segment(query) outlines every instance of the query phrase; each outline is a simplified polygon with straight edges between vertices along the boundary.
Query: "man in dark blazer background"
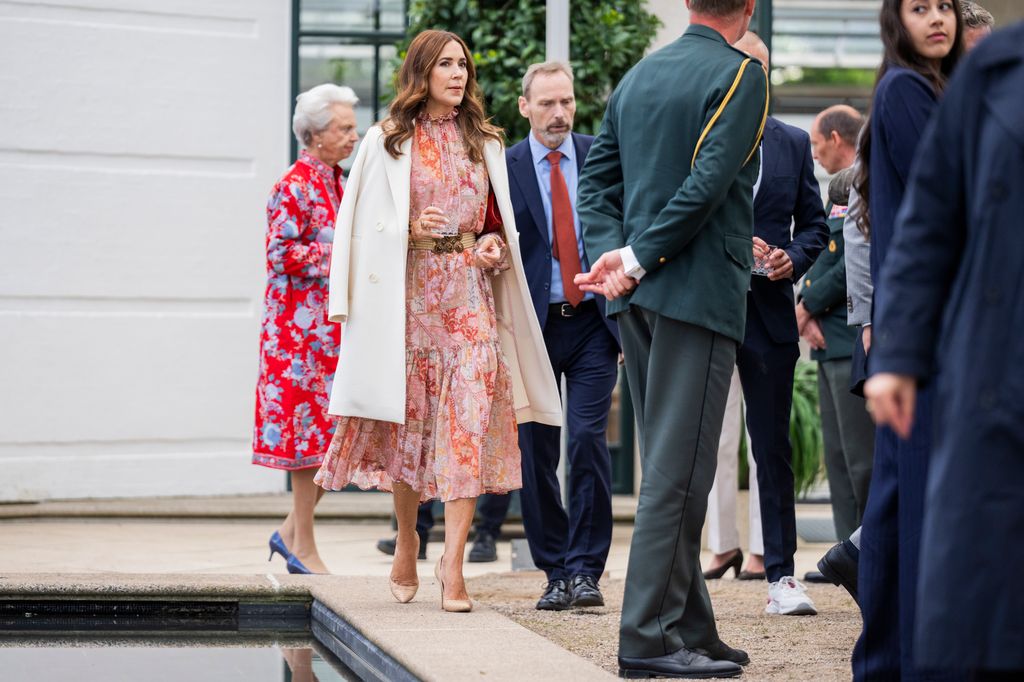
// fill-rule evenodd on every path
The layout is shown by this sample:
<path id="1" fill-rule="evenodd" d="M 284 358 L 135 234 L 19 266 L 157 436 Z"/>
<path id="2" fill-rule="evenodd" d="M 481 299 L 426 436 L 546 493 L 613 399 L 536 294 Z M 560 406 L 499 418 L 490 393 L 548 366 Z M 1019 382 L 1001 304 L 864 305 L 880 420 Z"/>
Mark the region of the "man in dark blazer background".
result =
<path id="1" fill-rule="evenodd" d="M 766 613 L 786 615 L 815 615 L 814 604 L 794 575 L 794 556 L 796 549 L 795 494 L 789 429 L 795 366 L 800 354 L 797 321 L 794 311 L 793 283 L 807 271 L 827 244 L 828 230 L 824 209 L 814 169 L 810 139 L 807 132 L 768 117 L 760 147 L 761 167 L 754 188 L 754 245 L 767 256 L 767 275 L 753 275 L 747 295 L 747 321 L 744 338 L 736 357 L 747 409 L 746 416 L 757 472 L 767 580 L 769 584 Z M 767 65 L 770 57 L 766 46 L 754 33 L 747 33 L 735 46 Z"/>
<path id="2" fill-rule="evenodd" d="M 577 279 L 583 289 L 604 295 L 620 327 L 631 395 L 634 400 L 642 461 L 642 479 L 627 572 L 619 637 L 619 667 L 621 676 L 726 677 L 739 675 L 749 656 L 722 643 L 699 562 L 702 529 L 714 473 L 729 384 L 746 321 L 745 306 L 753 262 L 753 185 L 758 172 L 757 151 L 768 107 L 767 74 L 759 62 L 731 46 L 747 31 L 756 0 L 686 0 L 691 25 L 679 39 L 645 57 L 624 76 L 609 100 L 605 116 L 581 177 L 579 209 L 592 268 Z"/>
<path id="3" fill-rule="evenodd" d="M 805 334 L 811 321 L 818 326 L 810 334 L 821 337 L 812 345 L 812 359 L 818 362 L 823 441 L 834 523 L 839 541 L 848 540 L 859 526 L 866 506 L 873 461 L 875 431 L 863 399 L 850 391 L 856 345 L 865 346 L 848 319 L 848 300 L 846 247 L 843 229 L 849 209 L 848 198 L 841 198 L 841 204 L 830 200 L 827 208 L 830 237 L 827 249 L 804 278 L 797 307 L 798 322 Z M 844 105 L 835 105 L 821 112 L 813 122 L 812 139 L 815 159 L 831 176 L 853 166 L 856 158 L 856 143 L 863 125 L 863 117 L 854 108 Z"/>
<path id="4" fill-rule="evenodd" d="M 545 572 L 548 582 L 536 608 L 543 610 L 562 610 L 575 606 L 599 606 L 605 604 L 598 583 L 604 571 L 612 534 L 611 463 L 605 437 L 612 392 L 616 383 L 619 346 L 617 325 L 605 316 L 604 298 L 581 292 L 574 282 L 574 276 L 588 267 L 575 206 L 578 179 L 593 138 L 571 132 L 575 107 L 572 68 L 561 61 L 530 65 L 524 77 L 519 112 L 531 122 L 530 134 L 506 152 L 511 197 L 528 285 L 557 381 L 566 380 L 568 477 L 568 513 L 563 506 L 556 472 L 561 450 L 561 428 L 532 423 L 519 426 L 523 476 L 521 495 L 524 526 L 534 563 Z"/>

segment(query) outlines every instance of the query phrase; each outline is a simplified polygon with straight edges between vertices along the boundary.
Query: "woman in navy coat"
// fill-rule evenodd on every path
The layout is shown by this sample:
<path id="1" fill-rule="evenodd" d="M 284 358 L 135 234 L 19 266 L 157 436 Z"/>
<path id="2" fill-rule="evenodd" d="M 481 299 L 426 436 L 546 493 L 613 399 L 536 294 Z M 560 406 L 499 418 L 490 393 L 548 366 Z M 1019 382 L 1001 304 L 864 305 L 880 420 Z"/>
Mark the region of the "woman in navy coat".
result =
<path id="1" fill-rule="evenodd" d="M 862 525 L 858 588 L 864 626 L 852 656 L 854 680 L 932 680 L 957 679 L 930 669 L 933 665 L 915 666 L 912 647 L 925 483 L 931 447 L 931 391 L 923 390 L 919 396 L 916 425 L 906 439 L 900 439 L 889 427 L 877 429 L 872 477 Z M 871 276 L 876 283 L 895 231 L 895 219 L 923 132 L 962 50 L 962 20 L 959 0 L 883 0 L 880 18 L 884 54 L 873 98 L 870 118 L 859 143 L 860 171 L 855 186 L 868 213 L 855 216 L 861 229 L 869 234 L 871 245 Z M 876 284 L 875 292 L 876 307 L 888 292 Z"/>
<path id="2" fill-rule="evenodd" d="M 876 330 L 871 362 L 876 373 L 866 388 L 878 419 L 905 435 L 921 414 L 913 408 L 915 396 L 939 367 L 932 389 L 936 412 L 934 438 L 926 494 L 915 642 L 918 663 L 949 669 L 972 670 L 978 680 L 995 671 L 1024 673 L 1024 593 L 1019 584 L 1019 568 L 1024 562 L 1024 348 L 1020 335 L 1024 325 L 1024 242 L 1019 206 L 1024 187 L 1024 26 L 1019 24 L 983 42 L 962 65 L 923 140 L 878 287 L 886 295 L 876 298 Z"/>

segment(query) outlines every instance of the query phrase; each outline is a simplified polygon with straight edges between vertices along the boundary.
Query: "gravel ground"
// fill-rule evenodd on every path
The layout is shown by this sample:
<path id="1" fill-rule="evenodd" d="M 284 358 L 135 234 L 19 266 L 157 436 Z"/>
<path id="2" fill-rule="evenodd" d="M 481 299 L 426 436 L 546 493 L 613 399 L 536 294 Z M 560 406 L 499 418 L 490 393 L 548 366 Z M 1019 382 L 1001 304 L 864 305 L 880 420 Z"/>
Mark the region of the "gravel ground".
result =
<path id="1" fill-rule="evenodd" d="M 722 639 L 731 646 L 746 650 L 752 659 L 742 675 L 743 680 L 799 681 L 850 680 L 849 656 L 861 626 L 860 614 L 853 599 L 843 589 L 827 585 L 808 585 L 808 591 L 819 612 L 817 616 L 770 616 L 762 613 L 766 597 L 766 583 L 742 582 L 727 578 L 708 582 Z M 601 583 L 607 606 L 601 608 L 579 609 L 562 612 L 537 611 L 533 606 L 543 590 L 544 576 L 539 572 L 491 574 L 467 580 L 467 588 L 472 597 L 526 627 L 615 674 L 619 619 L 623 592 L 623 581 L 613 580 Z"/>

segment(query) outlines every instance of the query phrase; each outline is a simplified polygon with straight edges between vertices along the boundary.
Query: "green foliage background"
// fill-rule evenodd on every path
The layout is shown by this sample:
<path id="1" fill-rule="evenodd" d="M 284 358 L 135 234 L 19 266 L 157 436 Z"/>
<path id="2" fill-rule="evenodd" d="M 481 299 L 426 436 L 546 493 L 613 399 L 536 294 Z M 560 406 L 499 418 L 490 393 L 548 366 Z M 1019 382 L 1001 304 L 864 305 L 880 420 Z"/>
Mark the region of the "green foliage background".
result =
<path id="1" fill-rule="evenodd" d="M 480 84 L 487 100 L 487 110 L 494 123 L 504 128 L 509 141 L 516 142 L 529 132 L 529 124 L 519 113 L 517 104 L 523 74 L 529 64 L 545 60 L 545 6 L 541 0 L 411 0 L 409 6 L 409 37 L 398 46 L 400 58 L 404 57 L 409 42 L 421 30 L 432 28 L 448 30 L 460 35 L 472 50 Z M 575 76 L 576 113 L 574 131 L 596 135 L 603 115 L 607 98 L 626 71 L 642 58 L 662 22 L 644 10 L 644 0 L 574 0 L 570 4 L 571 17 L 570 54 Z"/>

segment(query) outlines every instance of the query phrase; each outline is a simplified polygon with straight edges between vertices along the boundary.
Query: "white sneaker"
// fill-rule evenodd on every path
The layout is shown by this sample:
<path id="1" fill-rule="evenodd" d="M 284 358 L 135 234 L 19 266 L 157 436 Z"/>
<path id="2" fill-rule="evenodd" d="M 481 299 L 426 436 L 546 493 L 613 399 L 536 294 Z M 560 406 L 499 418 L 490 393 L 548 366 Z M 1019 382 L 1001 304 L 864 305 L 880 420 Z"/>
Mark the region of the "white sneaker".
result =
<path id="1" fill-rule="evenodd" d="M 784 576 L 778 581 L 769 584 L 768 592 L 769 596 L 765 612 L 769 614 L 790 615 L 816 615 L 817 613 L 812 600 L 807 596 L 805 587 L 792 576 Z"/>

